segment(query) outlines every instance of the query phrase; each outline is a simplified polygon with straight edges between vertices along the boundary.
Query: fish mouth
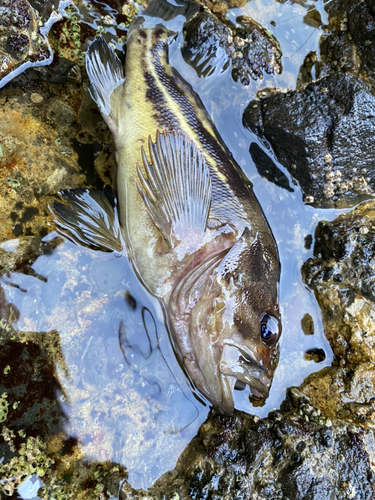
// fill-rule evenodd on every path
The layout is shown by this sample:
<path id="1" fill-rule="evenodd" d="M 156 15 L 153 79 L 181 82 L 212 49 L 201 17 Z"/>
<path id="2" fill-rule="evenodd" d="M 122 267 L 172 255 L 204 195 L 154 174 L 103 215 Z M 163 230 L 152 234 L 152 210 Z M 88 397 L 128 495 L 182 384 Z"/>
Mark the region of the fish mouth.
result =
<path id="1" fill-rule="evenodd" d="M 242 390 L 244 385 L 248 385 L 253 397 L 261 399 L 267 399 L 269 395 L 269 388 L 272 377 L 269 376 L 266 369 L 257 362 L 249 349 L 245 346 L 240 346 L 226 343 L 223 348 L 220 364 L 220 371 L 222 375 L 223 388 L 226 395 L 230 389 L 232 399 L 233 397 L 232 393 L 234 388 Z"/>

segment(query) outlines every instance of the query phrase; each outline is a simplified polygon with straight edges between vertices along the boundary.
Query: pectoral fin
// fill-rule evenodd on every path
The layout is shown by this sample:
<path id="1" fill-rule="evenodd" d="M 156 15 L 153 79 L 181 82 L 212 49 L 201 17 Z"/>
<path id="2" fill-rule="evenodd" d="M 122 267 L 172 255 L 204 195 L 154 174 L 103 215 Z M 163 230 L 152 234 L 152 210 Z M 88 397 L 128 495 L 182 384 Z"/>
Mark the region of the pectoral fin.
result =
<path id="1" fill-rule="evenodd" d="M 56 218 L 57 231 L 72 242 L 89 246 L 99 250 L 106 251 L 122 252 L 123 247 L 121 237 L 120 227 L 116 209 L 113 208 L 108 198 L 103 192 L 99 191 L 81 188 L 60 191 L 60 195 L 67 204 L 58 202 L 53 202 L 52 211 Z"/>
<path id="2" fill-rule="evenodd" d="M 97 104 L 107 124 L 113 133 L 115 134 L 118 124 L 119 115 L 121 108 L 116 102 L 120 100 L 121 94 L 121 90 L 125 81 L 122 63 L 103 38 L 99 35 L 90 46 L 86 55 L 86 68 L 90 81 L 90 93 L 93 99 Z"/>
<path id="3" fill-rule="evenodd" d="M 172 248 L 179 242 L 192 238 L 199 238 L 203 236 L 205 231 L 211 203 L 211 182 L 209 172 L 204 159 L 195 146 L 185 135 L 178 132 L 170 133 L 165 131 L 161 134 L 156 132 L 156 140 L 153 144 L 150 135 L 148 144 L 151 163 L 150 164 L 142 147 L 143 164 L 147 177 L 143 175 L 141 169 L 137 165 L 139 178 L 137 185 L 152 221 Z"/>

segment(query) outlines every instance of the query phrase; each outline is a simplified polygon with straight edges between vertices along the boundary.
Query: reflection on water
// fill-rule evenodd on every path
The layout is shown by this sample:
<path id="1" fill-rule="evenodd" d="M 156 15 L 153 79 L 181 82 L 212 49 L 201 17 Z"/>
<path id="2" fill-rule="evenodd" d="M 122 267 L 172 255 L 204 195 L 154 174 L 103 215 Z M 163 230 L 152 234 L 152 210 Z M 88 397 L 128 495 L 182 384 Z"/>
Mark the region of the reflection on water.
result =
<path id="1" fill-rule="evenodd" d="M 56 367 L 59 385 L 56 390 L 60 407 L 66 418 L 60 417 L 67 438 L 79 443 L 85 460 L 117 462 L 128 468 L 130 485 L 137 488 L 148 488 L 162 473 L 173 468 L 179 455 L 207 416 L 209 408 L 195 398 L 187 381 L 173 354 L 158 301 L 151 297 L 138 282 L 126 259 L 76 246 L 68 242 L 59 243 L 53 232 L 44 239 L 54 247 L 18 272 L 5 273 L 0 281 L 4 291 L 4 304 L 13 306 L 13 327 L 19 332 L 35 332 L 35 339 L 47 334 L 38 332 L 58 332 L 61 355 Z M 263 407 L 251 407 L 247 390 L 235 392 L 236 408 L 262 417 L 282 403 L 287 387 L 300 384 L 308 374 L 332 363 L 332 353 L 323 333 L 320 311 L 313 296 L 301 281 L 301 266 L 312 254 L 311 238 L 318 220 L 335 218 L 338 211 L 316 210 L 303 204 L 301 192 L 284 169 L 276 161 L 279 183 L 259 175 L 252 158 L 271 154 L 259 140 L 242 127 L 242 112 L 261 86 L 295 88 L 299 68 L 309 51 L 318 51 L 318 40 L 321 33 L 317 12 L 324 21 L 326 17 L 321 0 L 310 6 L 280 4 L 271 0 L 254 0 L 241 9 L 230 10 L 229 16 L 249 15 L 270 29 L 280 42 L 283 53 L 283 74 L 246 87 L 233 83 L 228 71 L 213 79 L 199 80 L 193 70 L 183 62 L 179 48 L 182 42 L 181 36 L 172 47 L 171 61 L 200 95 L 230 150 L 251 181 L 278 243 L 282 268 L 280 295 L 283 330 L 279 363 L 268 400 Z M 11 259 L 17 248 L 17 242 L 6 242 L 2 246 Z M 314 14 L 305 14 L 309 8 Z"/>
<path id="2" fill-rule="evenodd" d="M 39 257 L 32 266 L 33 271 L 46 279 L 41 280 L 33 276 L 16 273 L 1 277 L 0 282 L 4 289 L 6 300 L 20 310 L 20 318 L 12 325 L 19 331 L 47 332 L 56 329 L 59 333 L 64 363 L 57 367 L 60 385 L 58 400 L 66 417 L 65 431 L 68 436 L 79 441 L 86 458 L 103 462 L 112 461 L 125 464 L 130 473 L 130 483 L 136 487 L 149 486 L 165 471 L 173 468 L 180 453 L 196 433 L 199 425 L 206 417 L 208 410 L 195 400 L 173 354 L 158 303 L 146 293 L 135 277 L 126 259 L 78 247 L 67 242 L 58 246 L 51 255 Z"/>
<path id="3" fill-rule="evenodd" d="M 322 0 L 313 1 L 279 2 L 272 0 L 252 0 L 241 9 L 231 9 L 228 15 L 229 19 L 234 19 L 241 15 L 245 15 L 255 19 L 270 31 L 276 38 L 280 44 L 283 55 L 282 61 L 283 71 L 281 75 L 276 75 L 272 77 L 265 75 L 265 80 L 259 84 L 259 88 L 272 87 L 296 89 L 296 71 L 303 63 L 305 58 L 309 53 L 314 52 L 319 56 L 319 39 L 330 32 L 325 28 L 328 24 L 328 15 L 324 9 L 326 2 Z M 316 75 L 312 74 L 313 80 Z"/>

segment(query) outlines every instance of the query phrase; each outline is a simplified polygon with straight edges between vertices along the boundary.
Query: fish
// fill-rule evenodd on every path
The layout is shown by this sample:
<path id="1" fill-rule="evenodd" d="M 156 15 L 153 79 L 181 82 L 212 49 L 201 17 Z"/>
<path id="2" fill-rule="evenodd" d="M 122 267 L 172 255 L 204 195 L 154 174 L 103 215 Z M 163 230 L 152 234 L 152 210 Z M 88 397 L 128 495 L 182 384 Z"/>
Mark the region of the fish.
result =
<path id="1" fill-rule="evenodd" d="M 234 410 L 234 390 L 250 386 L 250 397 L 264 401 L 268 396 L 278 358 L 281 323 L 278 300 L 280 272 L 280 261 L 276 241 L 251 184 L 229 151 L 198 94 L 169 62 L 170 49 L 179 33 L 166 26 L 174 14 L 194 15 L 198 5 L 187 1 L 152 0 L 146 10 L 133 21 L 128 33 L 125 66 L 102 37 L 96 38 L 87 51 L 86 62 L 91 94 L 114 137 L 117 166 L 117 201 L 114 207 L 103 192 L 81 188 L 61 191 L 62 202 L 55 201 L 52 208 L 59 231 L 73 241 L 99 249 L 127 255 L 140 282 L 160 303 L 175 354 L 194 390 L 220 414 L 229 416 Z"/>

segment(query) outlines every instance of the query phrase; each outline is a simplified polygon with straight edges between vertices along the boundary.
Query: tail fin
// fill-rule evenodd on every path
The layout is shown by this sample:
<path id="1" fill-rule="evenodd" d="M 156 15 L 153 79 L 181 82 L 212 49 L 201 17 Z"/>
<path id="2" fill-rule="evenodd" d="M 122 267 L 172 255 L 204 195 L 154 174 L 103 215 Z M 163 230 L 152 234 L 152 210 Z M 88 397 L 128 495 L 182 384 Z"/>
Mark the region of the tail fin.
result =
<path id="1" fill-rule="evenodd" d="M 120 106 L 117 105 L 125 80 L 122 64 L 120 60 L 104 39 L 102 36 L 96 38 L 89 48 L 86 55 L 86 68 L 90 81 L 90 93 L 93 99 L 97 104 L 101 112 L 103 117 L 113 133 L 117 130 Z"/>

